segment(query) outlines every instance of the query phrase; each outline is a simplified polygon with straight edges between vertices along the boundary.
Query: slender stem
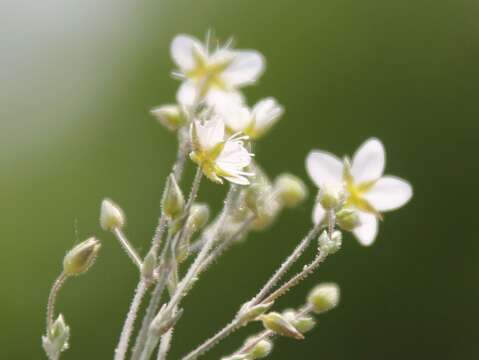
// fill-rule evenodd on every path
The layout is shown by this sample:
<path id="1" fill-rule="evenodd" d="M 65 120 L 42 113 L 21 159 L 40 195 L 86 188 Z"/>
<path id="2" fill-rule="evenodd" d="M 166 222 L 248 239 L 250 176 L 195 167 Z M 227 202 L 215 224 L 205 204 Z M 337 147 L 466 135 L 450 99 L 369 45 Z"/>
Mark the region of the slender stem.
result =
<path id="1" fill-rule="evenodd" d="M 173 329 L 170 329 L 169 331 L 162 336 L 159 347 L 158 353 L 157 360 L 165 360 L 171 345 L 172 338 L 173 334 Z"/>
<path id="2" fill-rule="evenodd" d="M 155 349 L 159 339 L 155 336 L 148 336 L 141 354 L 139 359 L 142 360 L 149 360 Z"/>
<path id="3" fill-rule="evenodd" d="M 184 216 L 186 219 L 189 215 L 190 210 L 193 204 L 197 197 L 202 178 L 203 173 L 200 167 L 197 167 L 196 173 L 194 178 L 189 196 L 186 204 L 184 210 Z"/>
<path id="4" fill-rule="evenodd" d="M 115 360 L 124 360 L 128 349 L 129 340 L 134 327 L 134 323 L 143 298 L 145 294 L 149 284 L 142 280 L 141 280 L 138 285 L 135 291 L 135 295 L 132 302 L 125 322 L 123 327 L 118 345 L 115 351 Z"/>
<path id="5" fill-rule="evenodd" d="M 321 228 L 321 224 L 316 224 L 310 231 L 307 235 L 300 243 L 293 252 L 286 260 L 270 279 L 263 287 L 253 299 L 251 303 L 253 305 L 259 304 L 262 300 L 271 290 L 275 285 L 284 275 L 289 269 L 299 258 L 304 251 L 308 246 L 314 237 L 315 238 L 317 236 Z"/>
<path id="6" fill-rule="evenodd" d="M 170 270 L 170 269 L 167 265 L 160 274 L 160 277 L 152 293 L 151 299 L 142 322 L 142 325 L 137 337 L 133 351 L 131 360 L 138 360 L 140 356 L 142 350 L 145 345 L 148 333 L 149 327 L 157 312 L 164 289 L 165 289 Z"/>
<path id="7" fill-rule="evenodd" d="M 46 322 L 47 334 L 50 334 L 50 332 L 53 322 L 55 307 L 56 299 L 61 288 L 68 277 L 63 271 L 57 278 L 53 284 L 49 296 L 47 306 L 47 315 Z"/>
<path id="8" fill-rule="evenodd" d="M 185 127 L 178 131 L 178 148 L 177 157 L 175 163 L 173 167 L 173 172 L 178 183 L 180 179 L 181 179 L 185 165 L 186 161 L 186 157 L 190 148 L 189 138 L 188 133 L 188 129 Z"/>
<path id="9" fill-rule="evenodd" d="M 229 191 L 225 201 L 222 213 L 217 225 L 210 235 L 204 246 L 198 254 L 193 263 L 184 277 L 179 284 L 167 307 L 166 314 L 168 314 L 174 307 L 178 306 L 185 295 L 185 291 L 189 286 L 201 268 L 201 265 L 207 256 L 215 240 L 218 233 L 223 227 L 229 208 L 232 196 L 235 190 L 235 186 L 232 186 Z"/>
<path id="10" fill-rule="evenodd" d="M 309 276 L 327 257 L 327 252 L 320 251 L 313 261 L 301 271 L 294 276 L 288 281 L 262 301 L 263 303 L 267 303 L 275 300 L 282 296 Z"/>
<path id="11" fill-rule="evenodd" d="M 240 327 L 240 321 L 236 318 L 232 321 L 212 337 L 210 338 L 198 347 L 181 359 L 184 360 L 193 360 L 210 350 L 213 347 L 222 340 L 227 337 L 234 332 Z"/>
<path id="12" fill-rule="evenodd" d="M 155 233 L 152 240 L 152 249 L 154 249 L 156 254 L 157 254 L 161 246 L 161 242 L 165 231 L 166 231 L 168 222 L 167 217 L 163 212 L 159 220 L 158 224 L 155 230 Z"/>
<path id="13" fill-rule="evenodd" d="M 135 265 L 141 270 L 142 266 L 142 261 L 135 249 L 133 248 L 120 228 L 116 228 L 112 230 L 114 235 L 115 235 L 119 242 L 122 247 L 127 254 Z"/>

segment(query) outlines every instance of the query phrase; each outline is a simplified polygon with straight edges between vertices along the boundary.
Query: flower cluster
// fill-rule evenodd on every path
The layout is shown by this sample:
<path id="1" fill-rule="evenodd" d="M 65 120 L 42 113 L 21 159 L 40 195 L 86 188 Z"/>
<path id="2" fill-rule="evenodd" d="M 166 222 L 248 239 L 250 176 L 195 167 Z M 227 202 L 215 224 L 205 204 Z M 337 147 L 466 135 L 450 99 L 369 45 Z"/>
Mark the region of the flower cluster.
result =
<path id="1" fill-rule="evenodd" d="M 181 81 L 176 97 L 177 103 L 158 106 L 150 112 L 163 125 L 178 137 L 178 156 L 166 180 L 161 203 L 161 214 L 149 249 L 142 256 L 128 239 L 126 233 L 126 214 L 118 204 L 106 198 L 101 202 L 99 226 L 116 238 L 138 272 L 139 279 L 115 352 L 114 360 L 125 360 L 129 352 L 137 317 L 145 309 L 131 352 L 132 360 L 149 360 L 157 352 L 157 360 L 166 360 L 176 325 L 183 315 L 183 301 L 190 293 L 200 277 L 224 252 L 247 239 L 250 234 L 266 229 L 274 223 L 281 211 L 301 205 L 308 195 L 307 185 L 298 177 L 286 172 L 272 180 L 252 152 L 252 143 L 266 136 L 284 113 L 283 107 L 274 97 L 266 97 L 250 108 L 241 90 L 245 86 L 254 84 L 265 70 L 265 58 L 255 50 L 235 50 L 230 42 L 212 47 L 210 35 L 204 44 L 189 35 L 178 35 L 171 44 L 171 55 L 179 70 L 174 73 Z M 385 212 L 399 208 L 408 202 L 412 195 L 412 187 L 407 181 L 391 176 L 384 176 L 385 160 L 384 145 L 377 139 L 373 138 L 366 141 L 352 157 L 341 159 L 330 153 L 320 150 L 311 151 L 306 159 L 306 170 L 318 189 L 311 228 L 280 266 L 251 299 L 243 303 L 229 324 L 184 356 L 181 360 L 195 360 L 239 328 L 257 321 L 263 325 L 263 331 L 248 338 L 240 348 L 224 360 L 249 360 L 263 358 L 271 354 L 274 339 L 280 336 L 300 340 L 317 324 L 315 318 L 339 305 L 340 287 L 334 283 L 323 283 L 313 289 L 302 306 L 280 312 L 273 310 L 275 302 L 315 272 L 325 260 L 340 250 L 343 245 L 343 231 L 351 231 L 362 245 L 371 245 L 377 236 L 378 224 Z M 62 314 L 55 316 L 55 300 L 63 284 L 67 279 L 87 272 L 96 260 L 101 244 L 97 238 L 93 237 L 71 249 L 64 258 L 62 271 L 52 287 L 48 301 L 46 335 L 41 338 L 44 349 L 50 360 L 57 360 L 69 346 L 70 330 Z M 208 205 L 197 201 L 203 177 L 215 183 L 229 185 L 223 209 L 214 217 Z M 183 171 L 189 157 L 196 168 L 196 173 L 187 196 L 181 185 Z M 303 265 L 297 274 L 288 273 L 315 243 L 313 260 Z M 148 293 L 151 297 L 148 306 L 141 306 Z"/>

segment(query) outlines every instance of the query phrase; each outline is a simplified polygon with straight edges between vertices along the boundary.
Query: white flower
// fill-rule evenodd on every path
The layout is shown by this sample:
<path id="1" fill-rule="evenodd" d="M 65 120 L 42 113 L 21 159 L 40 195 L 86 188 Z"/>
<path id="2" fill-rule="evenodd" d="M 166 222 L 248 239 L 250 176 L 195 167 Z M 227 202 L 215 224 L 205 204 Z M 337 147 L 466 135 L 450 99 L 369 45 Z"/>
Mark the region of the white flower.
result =
<path id="1" fill-rule="evenodd" d="M 412 187 L 407 181 L 393 176 L 383 176 L 385 164 L 385 153 L 383 145 L 378 139 L 371 138 L 361 145 L 354 155 L 351 166 L 347 161 L 343 162 L 334 155 L 327 152 L 316 150 L 309 154 L 306 161 L 306 167 L 309 175 L 315 184 L 320 188 L 327 185 L 338 186 L 343 186 L 347 194 L 346 205 L 358 210 L 360 225 L 352 231 L 362 245 L 371 245 L 376 238 L 378 227 L 378 221 L 381 217 L 381 212 L 394 210 L 406 204 L 412 196 Z M 324 218 L 325 212 L 321 205 L 317 204 L 313 213 L 313 220 L 318 223 Z"/>
<path id="2" fill-rule="evenodd" d="M 201 167 L 204 174 L 211 180 L 218 183 L 223 183 L 223 178 L 233 183 L 241 185 L 248 185 L 249 181 L 247 177 L 254 174 L 242 170 L 251 163 L 252 154 L 245 148 L 243 142 L 247 137 L 236 134 L 225 140 L 225 126 L 223 120 L 218 116 L 202 124 L 198 119 L 193 122 L 191 128 L 191 138 L 193 149 L 190 155 L 191 159 Z"/>
<path id="3" fill-rule="evenodd" d="M 208 48 L 208 44 L 204 45 L 196 38 L 186 35 L 177 35 L 171 45 L 171 56 L 179 68 L 179 76 L 185 80 L 178 91 L 177 98 L 179 103 L 190 106 L 201 99 L 205 99 L 209 105 L 214 105 L 232 97 L 238 101 L 242 100 L 242 96 L 237 90 L 241 87 L 255 83 L 264 70 L 265 66 L 264 58 L 259 52 L 252 50 L 234 50 L 229 47 L 230 43 L 211 52 Z"/>
<path id="4" fill-rule="evenodd" d="M 268 97 L 258 102 L 251 110 L 246 106 L 233 100 L 224 101 L 216 105 L 216 111 L 221 114 L 229 131 L 233 133 L 241 132 L 247 135 L 252 139 L 258 139 L 268 132 L 271 128 L 280 118 L 284 111 L 283 107 L 272 97 Z"/>

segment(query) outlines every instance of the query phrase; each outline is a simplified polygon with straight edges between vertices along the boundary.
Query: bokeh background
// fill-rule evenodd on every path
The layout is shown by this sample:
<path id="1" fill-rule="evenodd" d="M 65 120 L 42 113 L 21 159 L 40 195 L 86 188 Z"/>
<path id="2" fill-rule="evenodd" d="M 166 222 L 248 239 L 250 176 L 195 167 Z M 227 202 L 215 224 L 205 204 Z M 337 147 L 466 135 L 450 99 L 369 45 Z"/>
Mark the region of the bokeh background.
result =
<path id="1" fill-rule="evenodd" d="M 178 84 L 168 73 L 174 68 L 169 56 L 169 41 L 180 31 L 202 37 L 209 28 L 222 40 L 234 34 L 238 47 L 260 49 L 268 59 L 268 68 L 258 85 L 247 90 L 250 103 L 272 94 L 284 104 L 288 112 L 270 135 L 256 146 L 257 158 L 273 177 L 286 170 L 305 178 L 304 159 L 309 149 L 320 148 L 341 154 L 350 153 L 369 136 L 381 137 L 388 149 L 387 171 L 409 179 L 416 189 L 413 201 L 403 209 L 387 215 L 373 248 L 363 248 L 348 235 L 343 250 L 328 261 L 321 270 L 276 305 L 280 308 L 301 304 L 310 287 L 320 281 L 336 281 L 341 285 L 343 296 L 340 308 L 321 317 L 319 326 L 301 343 L 286 339 L 277 340 L 272 359 L 478 359 L 479 243 L 477 225 L 477 159 L 479 71 L 479 2 L 468 0 L 325 0 L 295 1 L 287 0 L 187 1 L 138 0 L 68 1 L 0 0 L 0 258 L 1 302 L 0 359 L 44 359 L 39 340 L 44 329 L 45 305 L 51 283 L 61 268 L 62 255 L 78 240 L 94 234 L 104 240 L 101 256 L 88 274 L 67 283 L 57 303 L 72 329 L 71 347 L 64 359 L 110 359 L 136 282 L 136 272 L 111 235 L 98 229 L 99 201 L 107 195 L 119 202 L 128 214 L 128 236 L 144 253 L 158 218 L 161 188 L 175 154 L 175 139 L 147 114 L 154 105 L 173 101 Z M 297 210 L 284 212 L 275 227 L 229 252 L 206 274 L 185 303 L 187 310 L 177 330 L 170 358 L 177 359 L 228 321 L 241 302 L 251 297 L 309 228 L 312 198 Z M 253 325 L 230 338 L 203 358 L 215 359 L 235 349 L 259 325 Z M 218 206 L 226 189 L 208 183 L 199 197 Z"/>

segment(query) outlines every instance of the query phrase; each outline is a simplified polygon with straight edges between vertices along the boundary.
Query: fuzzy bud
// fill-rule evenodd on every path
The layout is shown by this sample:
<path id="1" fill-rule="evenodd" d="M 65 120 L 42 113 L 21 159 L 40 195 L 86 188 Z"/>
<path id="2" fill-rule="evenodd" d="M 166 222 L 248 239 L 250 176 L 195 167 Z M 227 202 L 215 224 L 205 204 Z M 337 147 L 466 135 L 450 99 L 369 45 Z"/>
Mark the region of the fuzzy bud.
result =
<path id="1" fill-rule="evenodd" d="M 248 353 L 248 359 L 259 359 L 267 357 L 271 352 L 273 348 L 273 344 L 270 340 L 264 339 L 259 341 L 258 341 Z M 251 342 L 256 340 L 254 337 L 249 339 L 244 343 L 247 347 Z"/>
<path id="2" fill-rule="evenodd" d="M 42 337 L 42 344 L 45 351 L 49 359 L 58 359 L 61 352 L 67 350 L 69 346 L 68 342 L 70 334 L 70 329 L 66 324 L 62 315 L 60 314 L 56 320 L 53 323 L 50 329 L 47 330 L 48 334 Z"/>
<path id="3" fill-rule="evenodd" d="M 344 190 L 341 187 L 328 185 L 321 186 L 318 196 L 318 200 L 325 210 L 333 210 L 338 208 L 344 204 L 345 196 Z"/>
<path id="4" fill-rule="evenodd" d="M 354 230 L 356 227 L 360 225 L 359 217 L 356 211 L 350 208 L 344 208 L 342 209 L 336 213 L 336 221 L 339 227 L 343 229 L 343 230 L 350 231 Z"/>
<path id="5" fill-rule="evenodd" d="M 80 275 L 87 271 L 94 262 L 98 254 L 99 250 L 101 246 L 100 241 L 94 238 L 90 238 L 85 241 L 79 244 L 69 251 L 64 258 L 63 263 L 63 270 L 65 275 L 69 276 Z"/>
<path id="6" fill-rule="evenodd" d="M 265 315 L 263 315 L 259 318 L 262 320 L 263 324 L 266 329 L 270 330 L 279 335 L 293 338 L 299 340 L 303 340 L 304 336 L 288 321 L 280 314 L 275 312 L 272 312 Z"/>
<path id="7" fill-rule="evenodd" d="M 188 226 L 192 232 L 196 232 L 205 226 L 208 222 L 210 215 L 210 210 L 208 205 L 203 203 L 194 203 L 191 208 L 188 218 Z"/>
<path id="8" fill-rule="evenodd" d="M 152 320 L 149 330 L 149 332 L 155 336 L 159 337 L 166 333 L 170 329 L 176 324 L 181 317 L 183 313 L 183 309 L 180 309 L 173 315 L 165 313 L 166 309 L 166 303 L 160 310 L 156 317 Z"/>
<path id="9" fill-rule="evenodd" d="M 171 219 L 174 219 L 181 215 L 183 211 L 185 203 L 184 197 L 182 192 L 178 185 L 174 175 L 170 174 L 167 181 L 164 194 L 162 201 L 162 205 L 164 213 Z"/>
<path id="10" fill-rule="evenodd" d="M 324 231 L 320 236 L 318 240 L 320 249 L 328 253 L 329 254 L 333 254 L 339 250 L 341 248 L 342 244 L 342 233 L 339 231 L 334 231 L 331 240 L 329 237 L 326 231 Z"/>
<path id="11" fill-rule="evenodd" d="M 169 131 L 175 131 L 179 128 L 185 124 L 185 119 L 181 110 L 178 105 L 170 104 L 166 104 L 168 105 L 163 105 L 155 108 L 150 111 L 151 115 L 157 119 L 159 123 L 166 127 Z"/>
<path id="12" fill-rule="evenodd" d="M 108 199 L 104 199 L 102 202 L 101 207 L 100 220 L 100 224 L 103 229 L 107 231 L 111 231 L 117 228 L 122 228 L 125 223 L 125 217 L 123 212 L 121 208 L 116 204 L 112 201 Z"/>
<path id="13" fill-rule="evenodd" d="M 244 305 L 243 305 L 238 314 L 239 322 L 240 320 L 241 324 L 245 324 L 256 319 L 258 317 L 263 314 L 271 308 L 274 303 L 275 302 L 269 302 L 269 303 L 250 306 L 248 302 Z"/>
<path id="14" fill-rule="evenodd" d="M 157 256 L 154 250 L 151 250 L 146 256 L 144 260 L 143 261 L 141 271 L 143 278 L 149 281 L 153 280 L 155 275 L 155 269 L 157 265 Z"/>
<path id="15" fill-rule="evenodd" d="M 316 324 L 316 321 L 310 316 L 305 315 L 303 316 L 298 316 L 297 312 L 296 311 L 292 309 L 288 309 L 283 312 L 283 317 L 288 321 L 300 332 L 304 334 L 305 333 L 313 329 Z"/>
<path id="16" fill-rule="evenodd" d="M 337 284 L 333 283 L 324 283 L 315 287 L 310 293 L 308 297 L 308 302 L 312 307 L 314 312 L 318 314 L 328 311 L 332 309 L 338 305 L 340 297 L 340 290 Z"/>
<path id="17" fill-rule="evenodd" d="M 285 206 L 291 208 L 295 207 L 305 200 L 308 194 L 307 188 L 303 181 L 299 178 L 293 175 L 289 174 L 282 174 L 276 179 L 275 184 L 275 191 L 277 194 L 279 201 Z"/>

